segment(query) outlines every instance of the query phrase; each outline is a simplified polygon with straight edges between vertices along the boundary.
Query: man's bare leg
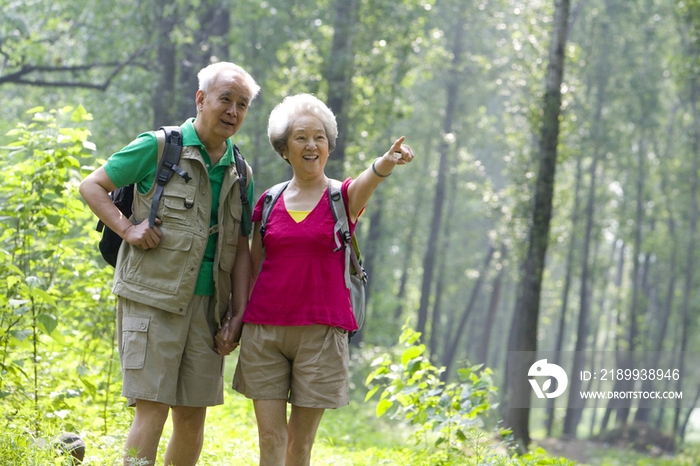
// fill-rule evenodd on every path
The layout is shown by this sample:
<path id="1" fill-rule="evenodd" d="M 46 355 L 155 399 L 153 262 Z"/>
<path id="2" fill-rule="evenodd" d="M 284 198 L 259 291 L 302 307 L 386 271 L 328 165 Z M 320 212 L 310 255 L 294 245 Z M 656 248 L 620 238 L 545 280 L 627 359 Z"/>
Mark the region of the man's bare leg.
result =
<path id="1" fill-rule="evenodd" d="M 138 459 L 147 459 L 149 465 L 154 465 L 156 458 L 158 446 L 165 422 L 168 416 L 170 406 L 166 404 L 151 401 L 141 400 L 136 400 L 135 415 L 125 444 L 124 466 L 130 466 L 133 464 L 132 457 L 134 452 Z"/>

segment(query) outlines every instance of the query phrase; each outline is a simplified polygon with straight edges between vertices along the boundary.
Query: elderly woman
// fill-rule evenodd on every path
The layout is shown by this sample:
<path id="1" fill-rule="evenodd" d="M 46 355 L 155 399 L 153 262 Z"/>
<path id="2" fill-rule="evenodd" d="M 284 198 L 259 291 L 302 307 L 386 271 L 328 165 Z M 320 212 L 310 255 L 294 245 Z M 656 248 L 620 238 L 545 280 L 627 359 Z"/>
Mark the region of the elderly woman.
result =
<path id="1" fill-rule="evenodd" d="M 342 407 L 348 404 L 348 332 L 357 329 L 344 277 L 345 255 L 336 249 L 333 217 L 327 192 L 329 180 L 323 172 L 329 155 L 335 147 L 337 127 L 334 115 L 325 104 L 312 95 L 301 94 L 287 98 L 273 110 L 269 118 L 268 135 L 273 148 L 292 168 L 294 176 L 270 212 L 263 238 L 260 230 L 265 194 L 260 198 L 253 213 L 254 231 L 251 248 L 253 267 L 253 289 L 243 319 L 240 355 L 232 387 L 253 400 L 259 432 L 261 466 L 309 465 L 315 435 L 325 409 Z M 381 157 L 355 179 L 348 178 L 341 185 L 352 234 L 358 217 L 380 182 L 390 175 L 394 167 L 412 161 L 413 153 L 402 137 Z M 292 405 L 290 417 L 287 421 L 286 402 Z"/>

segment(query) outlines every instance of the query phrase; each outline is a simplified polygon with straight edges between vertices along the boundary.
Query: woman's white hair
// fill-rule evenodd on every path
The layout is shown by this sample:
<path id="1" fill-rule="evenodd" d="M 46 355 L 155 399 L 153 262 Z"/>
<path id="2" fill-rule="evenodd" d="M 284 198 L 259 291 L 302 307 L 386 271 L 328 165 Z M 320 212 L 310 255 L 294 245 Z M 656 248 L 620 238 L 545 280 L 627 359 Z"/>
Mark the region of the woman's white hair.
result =
<path id="1" fill-rule="evenodd" d="M 298 118 L 302 116 L 316 116 L 323 124 L 328 142 L 330 153 L 335 149 L 338 131 L 335 117 L 331 110 L 318 98 L 310 94 L 298 94 L 296 95 L 287 97 L 273 109 L 270 115 L 268 125 L 268 135 L 271 145 L 278 154 L 282 155 L 282 150 L 286 145 L 287 141 L 293 122 Z"/>
<path id="2" fill-rule="evenodd" d="M 200 70 L 198 74 L 199 90 L 208 93 L 211 85 L 219 74 L 224 71 L 231 71 L 238 75 L 242 76 L 251 93 L 251 101 L 256 97 L 260 90 L 260 86 L 256 82 L 249 73 L 246 72 L 242 67 L 230 62 L 216 62 Z"/>

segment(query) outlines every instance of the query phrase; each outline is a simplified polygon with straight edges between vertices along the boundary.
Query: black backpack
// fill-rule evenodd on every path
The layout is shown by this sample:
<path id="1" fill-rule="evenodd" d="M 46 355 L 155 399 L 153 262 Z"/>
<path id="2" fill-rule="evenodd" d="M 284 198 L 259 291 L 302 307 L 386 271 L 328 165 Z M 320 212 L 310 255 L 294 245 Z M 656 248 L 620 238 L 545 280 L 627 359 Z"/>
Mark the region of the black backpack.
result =
<path id="1" fill-rule="evenodd" d="M 328 192 L 328 199 L 334 219 L 334 238 L 337 247 L 335 251 L 345 250 L 345 278 L 346 286 L 350 290 L 351 306 L 354 314 L 358 329 L 349 333 L 350 338 L 356 334 L 363 327 L 366 311 L 366 301 L 365 290 L 368 279 L 368 275 L 362 266 L 360 250 L 355 236 L 350 234 L 349 221 L 341 191 L 342 183 L 337 180 L 329 179 Z M 263 205 L 260 232 L 263 239 L 267 226 L 267 221 L 276 202 L 288 185 L 289 181 L 274 186 L 267 191 Z"/>
<path id="2" fill-rule="evenodd" d="M 188 183 L 191 179 L 190 175 L 177 165 L 179 161 L 182 148 L 182 136 L 180 127 L 174 126 L 166 126 L 159 128 L 165 133 L 165 142 L 162 154 L 158 153 L 159 159 L 155 182 L 157 185 L 152 202 L 148 220 L 150 227 L 154 226 L 158 208 L 164 187 L 174 174 L 178 174 Z M 243 207 L 242 230 L 246 236 L 250 233 L 251 225 L 251 215 L 250 206 L 247 194 L 247 167 L 238 147 L 234 144 L 233 149 L 240 190 L 240 196 Z M 99 220 L 95 230 L 104 234 L 99 243 L 100 251 L 106 262 L 116 268 L 118 253 L 123 240 L 120 236 Z M 127 218 L 131 218 L 135 186 L 135 184 L 131 184 L 114 190 L 110 195 L 115 205 Z"/>

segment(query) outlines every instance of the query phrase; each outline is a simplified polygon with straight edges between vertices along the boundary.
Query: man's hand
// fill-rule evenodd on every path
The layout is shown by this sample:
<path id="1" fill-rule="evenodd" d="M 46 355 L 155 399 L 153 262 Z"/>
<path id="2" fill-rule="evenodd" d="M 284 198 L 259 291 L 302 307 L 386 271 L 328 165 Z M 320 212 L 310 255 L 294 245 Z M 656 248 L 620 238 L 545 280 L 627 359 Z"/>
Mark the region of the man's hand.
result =
<path id="1" fill-rule="evenodd" d="M 238 347 L 240 339 L 242 327 L 242 317 L 225 317 L 221 328 L 215 337 L 215 351 L 220 354 L 225 356 L 228 355 Z"/>
<path id="2" fill-rule="evenodd" d="M 148 221 L 143 221 L 126 229 L 123 239 L 130 244 L 136 246 L 140 247 L 145 250 L 157 247 L 162 236 L 162 232 L 156 225 L 152 228 L 149 226 Z M 155 223 L 157 225 L 161 223 L 160 219 L 156 218 Z"/>
<path id="3" fill-rule="evenodd" d="M 100 167 L 84 179 L 80 186 L 80 193 L 90 208 L 109 228 L 120 236 L 129 244 L 146 249 L 158 247 L 162 233 L 158 227 L 150 228 L 147 221 L 134 225 L 114 204 L 108 194 L 117 188 L 109 177 L 104 167 Z M 161 224 L 160 220 L 156 219 L 156 225 Z"/>

